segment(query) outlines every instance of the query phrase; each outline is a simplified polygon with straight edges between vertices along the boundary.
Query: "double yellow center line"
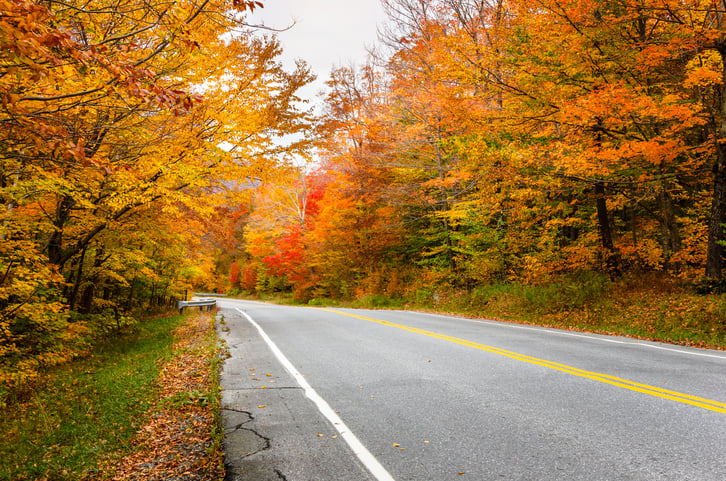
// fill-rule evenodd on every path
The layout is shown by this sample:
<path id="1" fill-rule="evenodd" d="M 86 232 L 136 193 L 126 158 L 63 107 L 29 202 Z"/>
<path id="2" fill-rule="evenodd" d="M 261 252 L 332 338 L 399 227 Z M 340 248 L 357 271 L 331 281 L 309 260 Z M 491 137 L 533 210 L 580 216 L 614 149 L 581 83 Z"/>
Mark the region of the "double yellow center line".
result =
<path id="1" fill-rule="evenodd" d="M 494 347 L 467 340 L 421 329 L 332 309 L 321 308 L 320 310 L 372 322 L 447 341 L 500 355 L 517 360 L 567 373 L 572 375 L 589 379 L 649 395 L 699 407 L 705 409 L 726 414 L 726 404 L 719 402 L 631 381 L 613 376 L 584 370 Z"/>

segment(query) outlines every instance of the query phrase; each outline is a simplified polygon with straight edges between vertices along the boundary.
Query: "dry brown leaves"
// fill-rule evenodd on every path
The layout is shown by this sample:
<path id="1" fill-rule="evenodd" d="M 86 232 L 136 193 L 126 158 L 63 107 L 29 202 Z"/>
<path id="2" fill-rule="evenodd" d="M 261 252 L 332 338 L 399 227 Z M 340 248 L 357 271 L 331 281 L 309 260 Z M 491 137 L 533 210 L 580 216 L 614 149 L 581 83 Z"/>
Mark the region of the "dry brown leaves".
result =
<path id="1" fill-rule="evenodd" d="M 214 439 L 212 433 L 219 430 L 215 411 L 218 401 L 209 393 L 213 392 L 212 359 L 220 354 L 214 337 L 214 327 L 210 314 L 200 314 L 186 318 L 184 325 L 176 330 L 175 357 L 165 364 L 159 381 L 162 392 L 162 400 L 156 413 L 141 429 L 135 441 L 139 449 L 122 459 L 108 479 L 116 481 L 219 481 L 224 478 L 223 453 L 218 439 Z"/>

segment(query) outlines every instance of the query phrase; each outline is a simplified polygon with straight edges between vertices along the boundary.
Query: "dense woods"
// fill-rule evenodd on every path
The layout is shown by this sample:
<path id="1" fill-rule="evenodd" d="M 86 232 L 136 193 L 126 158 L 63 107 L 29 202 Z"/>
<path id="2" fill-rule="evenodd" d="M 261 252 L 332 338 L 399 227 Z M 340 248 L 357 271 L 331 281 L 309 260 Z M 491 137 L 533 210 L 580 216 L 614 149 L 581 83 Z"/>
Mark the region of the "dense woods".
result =
<path id="1" fill-rule="evenodd" d="M 240 192 L 274 174 L 276 167 L 270 160 L 305 146 L 283 146 L 276 138 L 306 129 L 306 114 L 298 108 L 296 89 L 310 81 L 311 75 L 302 63 L 296 71 L 286 72 L 277 61 L 281 48 L 275 38 L 254 34 L 244 24 L 245 14 L 260 2 L 215 0 L 162 2 L 148 1 L 33 2 L 2 0 L 0 18 L 0 241 L 0 401 L 8 388 L 31 386 L 39 370 L 82 354 L 94 340 L 133 323 L 132 313 L 167 305 L 195 286 L 213 283 L 215 237 L 208 235 L 208 223 L 228 206 L 240 204 Z"/>
<path id="2" fill-rule="evenodd" d="M 300 300 L 378 295 L 413 297 L 448 288 L 470 292 L 478 286 L 506 282 L 542 284 L 564 277 L 613 279 L 655 272 L 708 287 L 717 286 L 722 274 L 726 182 L 723 144 L 726 139 L 724 80 L 726 47 L 723 1 L 621 1 L 382 0 L 390 21 L 380 32 L 380 45 L 367 65 L 337 68 L 328 79 L 327 108 L 317 127 L 321 164 L 258 190 L 244 234 L 246 245 L 231 283 L 246 291 L 293 289 Z M 304 216 L 284 214 L 278 199 L 283 197 Z"/>
<path id="3" fill-rule="evenodd" d="M 566 279 L 576 287 L 658 274 L 707 291 L 722 288 L 726 202 L 726 6 L 722 1 L 642 0 L 381 0 L 389 19 L 367 64 L 334 68 L 327 81 L 323 112 L 314 118 L 296 91 L 314 78 L 302 60 L 291 72 L 279 64 L 280 46 L 273 34 L 247 27 L 244 16 L 262 3 L 238 0 L 39 2 L 0 0 L 0 369 L 0 395 L 33 382 L 39 370 L 83 353 L 93 340 L 134 323 L 134 312 L 164 306 L 193 289 L 254 293 L 291 292 L 300 301 L 381 296 L 428 303 L 443 295 L 470 295 L 482 287 L 501 284 L 544 285 Z"/>

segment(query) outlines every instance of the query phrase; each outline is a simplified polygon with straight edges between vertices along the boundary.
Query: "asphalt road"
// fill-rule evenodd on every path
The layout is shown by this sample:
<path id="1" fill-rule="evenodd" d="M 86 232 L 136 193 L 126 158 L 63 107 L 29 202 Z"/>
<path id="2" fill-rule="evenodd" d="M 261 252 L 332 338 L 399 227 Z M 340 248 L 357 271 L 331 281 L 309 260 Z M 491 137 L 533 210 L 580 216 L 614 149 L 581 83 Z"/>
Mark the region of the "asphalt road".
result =
<path id="1" fill-rule="evenodd" d="M 413 312 L 289 307 L 242 301 L 220 300 L 220 332 L 232 356 L 225 363 L 222 376 L 226 459 L 229 480 L 259 481 L 364 480 L 671 480 L 726 481 L 726 352 L 686 348 L 636 340 Z"/>

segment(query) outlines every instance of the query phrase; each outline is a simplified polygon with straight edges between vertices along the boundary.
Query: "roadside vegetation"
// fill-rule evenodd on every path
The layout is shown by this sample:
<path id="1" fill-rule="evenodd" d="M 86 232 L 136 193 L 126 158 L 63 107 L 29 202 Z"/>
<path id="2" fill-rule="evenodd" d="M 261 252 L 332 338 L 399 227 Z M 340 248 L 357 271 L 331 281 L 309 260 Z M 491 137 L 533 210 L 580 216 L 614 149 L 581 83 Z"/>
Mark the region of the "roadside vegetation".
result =
<path id="1" fill-rule="evenodd" d="M 99 459 L 139 443 L 133 437 L 149 409 L 160 409 L 159 365 L 176 355 L 170 330 L 182 320 L 141 321 L 140 313 L 168 309 L 193 290 L 281 296 L 288 302 L 433 310 L 721 348 L 726 346 L 726 95 L 726 18 L 716 1 L 560 1 L 380 0 L 388 17 L 371 62 L 330 71 L 321 110 L 299 97 L 315 75 L 303 61 L 286 70 L 278 38 L 247 23 L 248 15 L 268 2 L 253 0 L 203 0 L 156 2 L 25 2 L 0 0 L 0 125 L 0 345 L 1 475 L 6 479 L 69 479 L 110 464 Z M 207 388 L 184 388 L 168 407 L 207 409 L 215 403 Z"/>
<path id="2" fill-rule="evenodd" d="M 241 220 L 230 235 L 235 241 L 217 257 L 218 272 L 228 274 L 229 290 L 254 294 L 289 293 L 298 302 L 316 305 L 332 302 L 364 307 L 404 307 L 438 310 L 705 346 L 724 346 L 726 328 L 724 299 L 726 272 L 726 150 L 718 147 L 726 141 L 726 39 L 722 34 L 726 18 L 714 2 L 630 1 L 616 2 L 547 0 L 488 2 L 456 0 L 381 0 L 388 21 L 381 28 L 375 56 L 362 65 L 335 68 L 329 76 L 318 131 L 319 163 L 290 171 L 261 185 L 247 204 L 238 207 Z"/>
<path id="3" fill-rule="evenodd" d="M 250 193 L 239 186 L 264 181 L 288 166 L 283 157 L 304 151 L 309 142 L 296 140 L 289 146 L 279 139 L 305 128 L 310 121 L 297 100 L 297 90 L 313 78 L 303 63 L 289 71 L 282 66 L 280 42 L 248 28 L 244 18 L 262 2 L 249 0 L 220 0 L 155 2 L 137 1 L 32 2 L 0 0 L 0 268 L 0 407 L 20 390 L 32 390 L 44 373 L 91 352 L 96 344 L 114 338 L 116 332 L 134 324 L 138 311 L 168 309 L 194 289 L 214 291 L 218 278 L 211 253 L 221 248 L 206 234 Z"/>
<path id="4" fill-rule="evenodd" d="M 160 317 L 144 321 L 118 335 L 114 340 L 100 344 L 90 355 L 49 371 L 41 377 L 33 390 L 11 400 L 0 413 L 0 477 L 1 481 L 42 480 L 168 479 L 185 472 L 197 480 L 221 480 L 223 476 L 220 432 L 218 428 L 220 403 L 217 374 L 220 360 L 220 351 L 211 316 L 194 313 L 186 316 Z"/>
<path id="5" fill-rule="evenodd" d="M 586 275 L 565 277 L 542 285 L 496 284 L 466 290 L 447 287 L 434 288 L 413 284 L 403 292 L 392 295 L 384 293 L 364 295 L 355 299 L 312 298 L 306 304 L 312 306 L 334 306 L 378 309 L 382 308 L 424 310 L 599 333 L 620 335 L 684 345 L 720 349 L 726 349 L 726 296 L 722 293 L 705 293 L 697 286 L 656 274 L 634 278 L 623 278 L 613 281 L 606 276 L 595 273 Z M 244 297 L 279 303 L 302 303 L 294 299 L 292 292 L 258 293 L 239 293 Z"/>

